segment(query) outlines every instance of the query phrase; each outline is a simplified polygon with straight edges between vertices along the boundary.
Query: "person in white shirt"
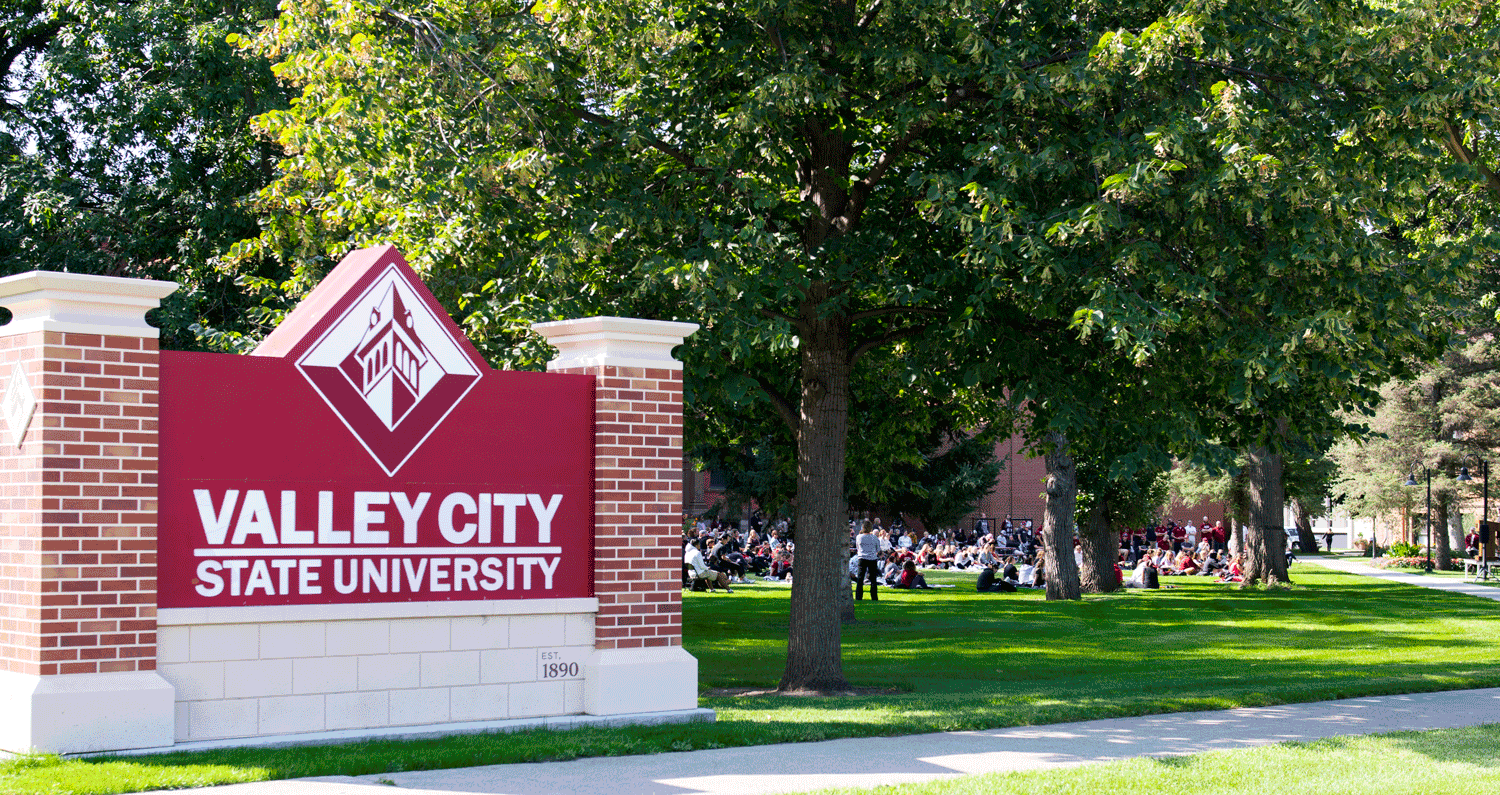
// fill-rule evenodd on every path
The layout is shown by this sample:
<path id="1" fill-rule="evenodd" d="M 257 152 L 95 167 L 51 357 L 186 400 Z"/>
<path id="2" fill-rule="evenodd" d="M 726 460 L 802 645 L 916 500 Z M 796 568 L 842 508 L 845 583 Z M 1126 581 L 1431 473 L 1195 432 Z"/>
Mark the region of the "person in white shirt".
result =
<path id="1" fill-rule="evenodd" d="M 858 558 L 855 595 L 857 601 L 863 599 L 864 581 L 869 580 L 871 601 L 878 601 L 878 588 L 879 570 L 878 561 L 880 553 L 880 545 L 878 537 L 872 532 L 868 519 L 861 524 L 861 531 L 855 540 L 856 556 Z"/>
<path id="2" fill-rule="evenodd" d="M 729 586 L 729 578 L 726 573 L 714 570 L 708 567 L 701 550 L 696 544 L 689 542 L 685 547 L 683 563 L 693 568 L 696 578 L 702 581 L 709 587 L 721 587 L 727 592 L 733 593 Z"/>
<path id="3" fill-rule="evenodd" d="M 1025 560 L 1018 568 L 1019 575 L 1018 584 L 1029 587 L 1034 587 L 1035 583 L 1036 567 L 1029 560 Z"/>

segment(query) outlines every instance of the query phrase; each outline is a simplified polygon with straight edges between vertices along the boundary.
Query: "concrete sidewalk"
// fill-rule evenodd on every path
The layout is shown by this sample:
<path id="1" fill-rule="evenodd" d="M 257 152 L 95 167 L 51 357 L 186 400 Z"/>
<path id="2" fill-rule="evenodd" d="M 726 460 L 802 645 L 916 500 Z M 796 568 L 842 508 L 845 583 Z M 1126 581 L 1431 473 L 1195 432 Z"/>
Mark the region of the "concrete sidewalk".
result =
<path id="1" fill-rule="evenodd" d="M 1414 586 L 1459 593 L 1500 602 L 1500 588 L 1472 582 L 1374 568 L 1355 559 L 1314 556 L 1298 557 L 1300 562 L 1317 565 L 1344 572 L 1377 578 Z"/>
<path id="2" fill-rule="evenodd" d="M 1500 688 L 1353 699 L 1305 704 L 1091 721 L 1030 727 L 707 750 L 665 754 L 384 774 L 357 778 L 309 779 L 216 787 L 198 791 L 215 795 L 376 795 L 393 791 L 389 784 L 417 793 L 508 793 L 516 795 L 620 795 L 713 793 L 717 795 L 799 792 L 837 786 L 856 787 L 931 780 L 970 774 L 1063 767 L 1142 756 L 1171 756 L 1344 735 L 1455 727 L 1500 722 Z"/>

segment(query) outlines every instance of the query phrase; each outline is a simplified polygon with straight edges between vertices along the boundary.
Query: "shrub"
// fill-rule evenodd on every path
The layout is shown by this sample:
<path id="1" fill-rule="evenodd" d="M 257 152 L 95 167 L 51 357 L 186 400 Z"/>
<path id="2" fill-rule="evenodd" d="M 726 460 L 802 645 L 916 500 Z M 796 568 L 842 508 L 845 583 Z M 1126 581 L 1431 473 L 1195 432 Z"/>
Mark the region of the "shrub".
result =
<path id="1" fill-rule="evenodd" d="M 1404 558 L 1417 557 L 1422 556 L 1422 550 L 1418 545 L 1409 543 L 1394 543 L 1387 550 L 1388 554 L 1393 557 Z"/>
<path id="2" fill-rule="evenodd" d="M 1377 568 L 1389 569 L 1393 568 L 1408 569 L 1421 569 L 1425 566 L 1426 558 L 1418 556 L 1399 556 L 1392 555 L 1381 557 L 1371 561 L 1371 565 Z"/>

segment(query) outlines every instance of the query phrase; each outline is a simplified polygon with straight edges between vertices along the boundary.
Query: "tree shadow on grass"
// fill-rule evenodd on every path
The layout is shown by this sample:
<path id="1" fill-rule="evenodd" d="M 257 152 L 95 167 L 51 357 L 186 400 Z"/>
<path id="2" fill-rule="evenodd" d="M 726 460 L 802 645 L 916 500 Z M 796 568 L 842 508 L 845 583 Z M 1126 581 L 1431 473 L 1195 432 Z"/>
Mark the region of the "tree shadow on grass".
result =
<path id="1" fill-rule="evenodd" d="M 1494 749 L 1500 746 L 1500 723 L 1479 726 L 1428 732 L 1399 732 L 1380 736 L 1382 741 L 1399 749 L 1418 754 L 1439 762 L 1468 764 L 1491 769 L 1500 768 L 1500 754 L 1496 754 Z M 1324 741 L 1335 747 L 1347 747 L 1354 739 L 1339 737 Z"/>

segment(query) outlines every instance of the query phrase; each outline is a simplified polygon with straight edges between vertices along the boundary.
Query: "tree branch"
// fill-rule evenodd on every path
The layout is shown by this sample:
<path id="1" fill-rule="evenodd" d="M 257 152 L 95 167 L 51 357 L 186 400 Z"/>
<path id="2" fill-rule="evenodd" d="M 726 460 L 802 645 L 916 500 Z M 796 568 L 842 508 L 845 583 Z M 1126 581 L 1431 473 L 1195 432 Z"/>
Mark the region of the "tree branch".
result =
<path id="1" fill-rule="evenodd" d="M 63 24 L 61 20 L 55 20 L 27 31 L 10 42 L 10 36 L 0 30 L 0 44 L 9 44 L 0 54 L 0 76 L 8 75 L 14 62 L 28 51 L 41 51 L 46 49 L 57 34 L 61 31 Z"/>
<path id="2" fill-rule="evenodd" d="M 1272 22 L 1263 15 L 1258 14 L 1254 16 L 1263 23 L 1284 33 L 1295 35 L 1297 34 L 1290 29 Z"/>
<path id="3" fill-rule="evenodd" d="M 768 381 L 764 377 L 756 375 L 746 375 L 754 381 L 768 399 L 780 417 L 786 424 L 795 437 L 798 432 L 800 424 L 800 414 L 790 401 L 784 396 Z"/>
<path id="4" fill-rule="evenodd" d="M 1293 83 L 1292 79 L 1282 75 L 1274 75 L 1244 68 L 1225 63 L 1201 60 L 1179 55 L 1178 59 L 1184 62 L 1209 68 L 1217 69 L 1245 76 L 1271 81 L 1286 83 Z"/>
<path id="5" fill-rule="evenodd" d="M 884 0 L 876 0 L 857 23 L 857 28 L 861 30 L 867 29 L 872 23 L 882 9 L 884 4 Z"/>
<path id="6" fill-rule="evenodd" d="M 863 355 L 876 348 L 894 341 L 914 336 L 926 330 L 928 326 L 924 324 L 894 330 L 873 338 L 868 339 L 856 346 L 849 356 L 849 363 L 853 366 Z"/>
<path id="7" fill-rule="evenodd" d="M 1299 81 L 1289 76 L 1265 73 L 1226 63 L 1200 60 L 1181 55 L 1177 55 L 1178 59 L 1184 62 L 1241 75 L 1262 80 L 1291 84 Z M 1308 79 L 1307 84 L 1326 91 L 1342 91 L 1352 93 L 1362 93 L 1366 90 L 1352 86 L 1335 86 Z"/>
<path id="8" fill-rule="evenodd" d="M 694 158 L 680 149 L 653 136 L 643 136 L 644 140 L 654 149 L 665 154 L 681 163 L 689 172 L 701 175 L 707 175 L 712 173 L 711 169 L 697 164 Z M 567 107 L 569 113 L 582 120 L 603 126 L 612 126 L 618 123 L 614 119 L 574 106 Z"/>
<path id="9" fill-rule="evenodd" d="M 763 28 L 773 40 L 781 56 L 783 64 L 788 63 L 790 59 L 779 26 L 774 24 L 763 26 Z"/>
<path id="10" fill-rule="evenodd" d="M 1500 195 L 1500 175 L 1481 162 L 1475 152 L 1467 148 L 1463 143 L 1462 131 L 1451 121 L 1443 120 L 1445 136 L 1443 143 L 1453 156 L 1464 164 L 1476 169 L 1484 176 L 1488 189 Z"/>
<path id="11" fill-rule="evenodd" d="M 767 318 L 785 321 L 794 327 L 800 335 L 806 336 L 810 331 L 806 323 L 798 318 L 766 308 L 758 308 L 757 312 Z"/>
<path id="12" fill-rule="evenodd" d="M 907 313 L 924 315 L 932 317 L 941 316 L 942 312 L 932 308 L 894 305 L 865 310 L 850 314 L 848 318 L 851 322 L 898 313 Z"/>
<path id="13" fill-rule="evenodd" d="M 1086 49 L 1080 48 L 1067 51 L 1042 59 L 1022 64 L 1020 68 L 1024 70 L 1030 70 L 1057 63 L 1069 60 L 1079 55 L 1086 53 Z"/>
<path id="14" fill-rule="evenodd" d="M 930 127 L 930 121 L 923 120 L 915 123 L 903 136 L 888 147 L 866 175 L 851 186 L 848 201 L 844 212 L 841 217 L 841 231 L 846 232 L 853 228 L 862 214 L 870 194 L 881 179 L 899 157 L 903 155 L 917 138 Z"/>

